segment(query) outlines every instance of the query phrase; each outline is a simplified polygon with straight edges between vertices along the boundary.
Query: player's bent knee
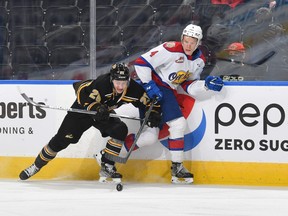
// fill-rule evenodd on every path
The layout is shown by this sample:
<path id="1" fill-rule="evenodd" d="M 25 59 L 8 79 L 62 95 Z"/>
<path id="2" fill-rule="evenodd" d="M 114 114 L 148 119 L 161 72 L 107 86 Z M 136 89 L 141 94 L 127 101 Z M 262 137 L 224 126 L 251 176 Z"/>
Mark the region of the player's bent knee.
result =
<path id="1" fill-rule="evenodd" d="M 146 131 L 145 129 L 145 133 L 143 134 L 145 137 L 145 138 L 149 144 L 153 144 L 157 142 L 158 140 L 159 128 L 152 128 L 148 127 Z"/>
<path id="2" fill-rule="evenodd" d="M 73 143 L 73 144 L 78 142 L 79 140 L 79 138 L 72 138 L 72 136 L 70 136 L 66 135 L 65 137 L 57 136 L 57 135 L 53 137 L 48 144 L 48 145 L 53 151 L 58 152 L 62 150 L 67 148 L 69 145 Z"/>
<path id="3" fill-rule="evenodd" d="M 128 129 L 127 125 L 123 122 L 119 122 L 118 124 L 111 128 L 111 130 L 109 134 L 112 138 L 124 141 L 128 133 Z"/>
<path id="4" fill-rule="evenodd" d="M 174 120 L 167 122 L 167 123 L 169 127 L 170 136 L 175 138 L 184 136 L 184 133 L 187 126 L 187 123 L 184 117 L 179 117 L 181 118 L 178 118 Z"/>
<path id="5" fill-rule="evenodd" d="M 159 128 L 152 128 L 148 127 L 144 129 L 139 138 L 137 142 L 138 147 L 141 147 L 155 144 L 158 140 Z"/>

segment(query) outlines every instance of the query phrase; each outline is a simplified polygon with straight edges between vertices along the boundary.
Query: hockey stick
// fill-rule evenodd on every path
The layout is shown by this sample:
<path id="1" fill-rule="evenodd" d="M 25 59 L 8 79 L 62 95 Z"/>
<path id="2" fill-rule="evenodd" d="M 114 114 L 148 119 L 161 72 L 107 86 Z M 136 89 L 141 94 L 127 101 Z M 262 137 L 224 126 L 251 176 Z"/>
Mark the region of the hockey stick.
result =
<path id="1" fill-rule="evenodd" d="M 95 111 L 91 111 L 82 109 L 71 108 L 67 108 L 51 106 L 40 103 L 38 103 L 32 100 L 32 98 L 30 98 L 24 93 L 20 93 L 23 98 L 30 104 L 34 106 L 48 109 L 52 109 L 56 110 L 67 111 L 76 113 L 80 113 L 85 114 L 94 115 L 98 112 Z M 126 119 L 135 120 L 143 120 L 140 118 L 136 117 L 132 117 L 124 115 L 120 115 L 112 113 L 110 113 L 110 117 L 122 118 Z"/>
<path id="2" fill-rule="evenodd" d="M 133 150 L 136 145 L 136 141 L 137 142 L 144 127 L 147 123 L 148 119 L 153 108 L 155 101 L 156 103 L 156 99 L 155 97 L 152 101 L 150 106 L 147 112 L 146 113 L 145 118 L 144 118 L 142 123 L 135 137 L 134 141 L 125 157 L 122 157 L 110 154 L 104 154 L 105 158 L 106 158 L 115 162 L 122 163 L 126 163 L 131 154 Z"/>
<path id="3" fill-rule="evenodd" d="M 274 51 L 270 51 L 270 52 L 263 56 L 262 58 L 255 62 L 254 63 L 244 62 L 232 59 L 220 58 L 219 56 L 217 59 L 225 61 L 234 63 L 247 65 L 251 66 L 256 67 L 263 64 L 264 63 L 268 60 L 277 53 Z"/>

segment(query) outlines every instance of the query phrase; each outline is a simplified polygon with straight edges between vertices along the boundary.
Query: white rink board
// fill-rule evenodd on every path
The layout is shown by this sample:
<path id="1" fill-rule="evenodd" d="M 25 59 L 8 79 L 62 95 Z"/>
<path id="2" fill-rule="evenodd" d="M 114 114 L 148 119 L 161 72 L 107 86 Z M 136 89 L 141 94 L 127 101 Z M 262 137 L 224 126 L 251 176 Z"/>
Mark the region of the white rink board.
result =
<path id="1" fill-rule="evenodd" d="M 288 147 L 287 130 L 288 132 L 287 115 L 288 102 L 283 96 L 288 93 L 288 86 L 225 86 L 222 93 L 213 97 L 209 100 L 199 102 L 199 106 L 204 109 L 207 119 L 207 125 L 205 134 L 200 144 L 193 151 L 193 159 L 198 160 L 258 162 L 271 162 L 288 163 Z"/>
<path id="2" fill-rule="evenodd" d="M 288 126 L 286 117 L 287 113 L 288 103 L 284 96 L 288 94 L 288 85 L 278 86 L 269 85 L 263 86 L 245 86 L 229 84 L 223 88 L 223 92 L 209 93 L 204 97 L 198 98 L 188 118 L 189 127 L 186 132 L 187 134 L 193 132 L 203 120 L 202 111 L 205 115 L 206 121 L 204 134 L 199 144 L 191 150 L 186 151 L 185 155 L 187 160 L 209 161 L 261 162 L 288 163 L 288 140 L 287 136 Z M 36 156 L 41 149 L 56 133 L 66 113 L 62 111 L 45 109 L 46 113 L 45 117 L 34 108 L 29 107 L 19 93 L 18 87 L 37 102 L 41 102 L 53 106 L 70 107 L 76 98 L 71 84 L 6 84 L 2 82 L 0 86 L 0 117 L 1 121 L 0 132 L 1 141 L 0 148 L 0 156 Z M 69 157 L 90 158 L 97 151 L 103 148 L 107 139 L 103 139 L 95 128 L 90 128 L 82 137 L 79 143 L 75 145 L 71 145 L 65 150 L 59 153 L 58 157 Z M 139 159 L 169 159 L 169 155 L 167 150 L 160 142 L 154 145 L 142 148 L 132 154 L 132 158 Z M 127 115 L 137 116 L 137 110 L 129 105 L 118 112 Z M 136 132 L 140 122 L 126 120 L 130 130 Z"/>
<path id="3" fill-rule="evenodd" d="M 0 147 L 1 156 L 32 156 L 39 152 L 43 145 L 48 142 L 51 137 L 55 134 L 66 112 L 51 110 L 45 110 L 46 114 L 45 118 L 35 107 L 28 106 L 26 101 L 21 97 L 18 87 L 36 102 L 43 102 L 46 104 L 51 104 L 59 106 L 70 106 L 73 101 L 73 88 L 66 85 L 3 85 L 2 83 L 0 92 L 1 98 L 1 125 L 1 136 L 2 144 Z M 17 104 L 16 108 L 14 108 L 13 114 L 18 116 L 15 118 L 8 117 L 9 107 L 13 104 Z M 7 134 L 5 131 L 7 128 L 11 130 Z M 21 117 L 21 110 L 23 110 L 23 117 Z M 17 130 L 17 132 L 13 131 L 12 130 Z"/>

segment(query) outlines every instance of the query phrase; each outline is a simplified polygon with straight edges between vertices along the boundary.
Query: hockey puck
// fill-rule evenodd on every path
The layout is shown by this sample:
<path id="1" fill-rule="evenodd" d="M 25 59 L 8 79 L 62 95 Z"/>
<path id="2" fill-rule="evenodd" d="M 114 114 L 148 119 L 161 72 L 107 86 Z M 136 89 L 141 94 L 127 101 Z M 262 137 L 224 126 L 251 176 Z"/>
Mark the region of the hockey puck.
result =
<path id="1" fill-rule="evenodd" d="M 118 190 L 119 192 L 123 190 L 123 185 L 120 183 L 116 185 L 117 192 Z"/>

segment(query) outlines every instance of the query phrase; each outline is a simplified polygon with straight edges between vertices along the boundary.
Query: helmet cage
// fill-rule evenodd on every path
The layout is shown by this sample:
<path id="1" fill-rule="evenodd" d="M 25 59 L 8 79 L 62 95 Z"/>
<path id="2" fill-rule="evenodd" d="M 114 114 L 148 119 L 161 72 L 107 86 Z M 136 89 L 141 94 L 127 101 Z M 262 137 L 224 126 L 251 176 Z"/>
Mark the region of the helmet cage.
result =
<path id="1" fill-rule="evenodd" d="M 126 64 L 122 63 L 118 63 L 120 64 L 113 64 L 110 70 L 110 77 L 111 83 L 113 80 L 117 80 L 128 81 L 130 80 L 130 75 L 129 70 Z"/>

